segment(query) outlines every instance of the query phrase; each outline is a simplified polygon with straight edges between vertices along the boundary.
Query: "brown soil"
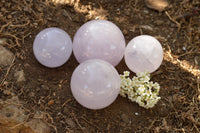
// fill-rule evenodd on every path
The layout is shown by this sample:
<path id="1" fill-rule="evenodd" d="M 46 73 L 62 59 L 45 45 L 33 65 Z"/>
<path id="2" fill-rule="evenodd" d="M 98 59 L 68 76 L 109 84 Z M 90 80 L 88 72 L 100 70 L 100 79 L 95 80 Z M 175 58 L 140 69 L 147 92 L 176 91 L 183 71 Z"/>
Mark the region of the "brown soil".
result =
<path id="1" fill-rule="evenodd" d="M 52 125 L 52 132 L 64 133 L 73 132 L 86 132 L 90 133 L 97 132 L 112 132 L 110 133 L 122 132 L 126 133 L 133 132 L 152 132 L 156 133 L 161 132 L 200 132 L 200 41 L 199 35 L 200 31 L 200 4 L 198 0 L 169 0 L 170 6 L 166 11 L 160 12 L 147 8 L 143 0 L 80 0 L 62 0 L 66 3 L 55 3 L 59 0 L 1 0 L 0 5 L 0 38 L 5 38 L 7 42 L 3 44 L 14 53 L 16 57 L 13 64 L 9 67 L 0 67 L 0 80 L 1 86 L 0 99 L 4 100 L 11 97 L 10 92 L 15 93 L 21 100 L 25 102 L 24 107 L 28 109 L 30 114 L 30 119 L 37 109 L 46 113 L 45 121 Z M 110 106 L 104 109 L 95 111 L 86 109 L 77 103 L 73 97 L 70 90 L 70 79 L 73 71 L 78 64 L 73 55 L 65 65 L 55 69 L 49 69 L 39 64 L 33 55 L 32 48 L 33 41 L 37 33 L 43 29 L 49 27 L 58 27 L 69 33 L 72 38 L 79 27 L 86 22 L 94 19 L 105 19 L 114 22 L 123 32 L 127 43 L 134 37 L 143 34 L 148 34 L 157 38 L 162 44 L 164 51 L 164 59 L 160 68 L 151 75 L 151 80 L 157 82 L 161 85 L 161 89 L 160 93 L 161 99 L 155 107 L 147 110 L 128 100 L 119 96 L 115 102 Z M 26 81 L 17 83 L 13 73 L 20 70 L 24 70 Z M 119 74 L 128 69 L 123 59 L 117 67 Z"/>

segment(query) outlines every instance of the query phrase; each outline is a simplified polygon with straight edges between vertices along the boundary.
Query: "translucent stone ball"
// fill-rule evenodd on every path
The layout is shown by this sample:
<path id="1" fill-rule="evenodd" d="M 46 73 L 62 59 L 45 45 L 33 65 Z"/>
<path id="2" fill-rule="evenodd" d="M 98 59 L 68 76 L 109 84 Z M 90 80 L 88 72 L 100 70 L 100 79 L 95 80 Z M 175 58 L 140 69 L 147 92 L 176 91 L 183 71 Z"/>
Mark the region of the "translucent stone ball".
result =
<path id="1" fill-rule="evenodd" d="M 130 70 L 131 70 L 136 73 L 147 71 L 151 73 L 158 69 L 162 62 L 163 58 L 163 52 L 162 47 L 158 40 L 151 36 L 147 35 L 141 35 L 132 39 L 128 44 L 125 51 L 125 62 Z"/>
<path id="2" fill-rule="evenodd" d="M 74 71 L 72 75 L 71 82 L 71 90 L 73 95 L 78 102 L 79 103 L 83 106 L 90 109 L 101 109 L 106 107 L 110 105 L 117 97 L 119 93 L 120 89 L 120 77 L 118 73 L 114 67 L 109 63 L 105 61 L 97 59 L 92 59 L 84 62 L 79 65 Z"/>
<path id="3" fill-rule="evenodd" d="M 72 52 L 72 42 L 70 36 L 63 30 L 58 28 L 52 27 L 51 28 L 47 28 L 41 31 L 36 37 L 33 44 L 33 51 L 36 58 L 41 64 L 47 67 L 52 68 L 58 67 L 64 64 L 69 58 Z"/>
<path id="4" fill-rule="evenodd" d="M 84 60 L 93 59 L 101 59 L 107 61 L 113 65 L 114 66 L 115 66 L 120 62 L 123 57 L 125 49 L 125 40 L 123 35 L 121 31 L 116 25 L 109 21 L 105 20 L 93 20 L 86 23 L 79 28 L 74 37 L 73 42 L 73 51 L 75 56 L 79 63 L 86 61 Z"/>

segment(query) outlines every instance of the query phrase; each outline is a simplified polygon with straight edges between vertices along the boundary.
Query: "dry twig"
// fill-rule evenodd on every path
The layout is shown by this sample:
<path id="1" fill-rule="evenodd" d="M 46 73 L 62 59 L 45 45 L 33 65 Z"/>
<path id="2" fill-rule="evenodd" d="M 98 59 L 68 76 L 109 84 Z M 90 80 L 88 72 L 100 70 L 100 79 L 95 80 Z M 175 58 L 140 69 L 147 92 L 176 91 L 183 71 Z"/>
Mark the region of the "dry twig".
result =
<path id="1" fill-rule="evenodd" d="M 3 31 L 5 27 L 9 26 L 11 23 L 12 22 L 8 22 L 8 23 L 2 26 L 0 30 L 0 33 L 2 33 L 2 31 Z"/>
<path id="2" fill-rule="evenodd" d="M 85 132 L 84 128 L 81 126 L 74 113 L 73 112 L 71 113 L 74 119 L 82 131 Z"/>
<path id="3" fill-rule="evenodd" d="M 2 34 L 2 36 L 7 36 L 11 37 L 15 39 L 16 43 L 13 47 L 16 46 L 22 47 L 21 46 L 19 42 L 20 39 L 14 35 L 13 35 L 9 33 L 4 33 L 6 34 Z"/>
<path id="4" fill-rule="evenodd" d="M 178 32 L 180 30 L 181 26 L 181 24 L 176 21 L 176 20 L 171 17 L 167 11 L 165 11 L 165 13 L 171 21 L 175 23 L 176 25 L 177 23 L 178 28 Z"/>
<path id="5" fill-rule="evenodd" d="M 66 101 L 65 102 L 62 106 L 63 108 L 69 101 L 70 103 L 71 99 L 69 99 Z"/>

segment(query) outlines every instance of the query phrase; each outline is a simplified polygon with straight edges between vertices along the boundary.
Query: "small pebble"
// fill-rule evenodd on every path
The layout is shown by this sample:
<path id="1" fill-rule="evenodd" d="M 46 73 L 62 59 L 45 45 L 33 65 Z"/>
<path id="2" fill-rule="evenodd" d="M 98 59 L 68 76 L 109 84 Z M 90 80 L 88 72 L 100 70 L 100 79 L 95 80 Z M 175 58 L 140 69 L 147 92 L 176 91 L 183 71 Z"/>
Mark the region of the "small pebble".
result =
<path id="1" fill-rule="evenodd" d="M 98 16 L 94 19 L 96 20 L 100 18 L 100 16 Z"/>
<path id="2" fill-rule="evenodd" d="M 166 10 L 166 9 L 169 5 L 168 1 L 166 0 L 145 0 L 146 6 L 151 9 L 157 10 L 157 11 L 161 12 L 165 10 Z"/>
<path id="3" fill-rule="evenodd" d="M 24 75 L 24 71 L 22 70 L 18 71 L 14 74 L 15 79 L 16 77 L 17 82 L 27 81 L 26 80 Z"/>
<path id="4" fill-rule="evenodd" d="M 140 27 L 143 29 L 151 31 L 153 31 L 153 28 L 151 26 L 147 25 L 141 25 Z"/>
<path id="5" fill-rule="evenodd" d="M 1 11 L 4 12 L 7 10 L 3 7 L 2 9 L 1 7 Z"/>
<path id="6" fill-rule="evenodd" d="M 69 126 L 73 128 L 77 126 L 76 125 L 72 119 L 68 118 L 67 117 L 66 122 Z"/>
<path id="7" fill-rule="evenodd" d="M 137 112 L 135 112 L 135 115 L 138 116 L 140 114 Z"/>
<path id="8" fill-rule="evenodd" d="M 8 15 L 7 18 L 10 19 L 13 17 L 10 15 Z"/>
<path id="9" fill-rule="evenodd" d="M 0 38 L 0 45 L 1 45 L 5 44 L 6 40 L 5 38 Z"/>
<path id="10" fill-rule="evenodd" d="M 36 91 L 39 92 L 40 90 L 39 86 L 38 88 L 37 86 Z"/>
<path id="11" fill-rule="evenodd" d="M 31 67 L 30 64 L 26 63 L 27 64 L 24 64 L 25 69 L 26 68 L 30 68 Z"/>
<path id="12" fill-rule="evenodd" d="M 0 46 L 0 66 L 7 66 L 11 65 L 12 61 L 13 61 L 14 55 L 11 51 L 7 50 L 6 48 L 1 45 Z"/>
<path id="13" fill-rule="evenodd" d="M 121 117 L 121 118 L 125 123 L 129 123 L 130 121 L 127 115 L 126 114 L 122 114 Z"/>
<path id="14" fill-rule="evenodd" d="M 160 20 L 157 20 L 153 22 L 157 25 L 161 25 L 164 24 L 164 21 Z"/>
<path id="15" fill-rule="evenodd" d="M 124 29 L 123 32 L 124 35 L 128 34 L 128 31 Z"/>
<path id="16" fill-rule="evenodd" d="M 64 115 L 65 114 L 69 114 L 70 112 L 69 108 L 65 106 L 63 110 Z"/>
<path id="17" fill-rule="evenodd" d="M 148 9 L 144 9 L 144 11 L 142 11 L 146 14 L 149 14 L 149 10 Z"/>

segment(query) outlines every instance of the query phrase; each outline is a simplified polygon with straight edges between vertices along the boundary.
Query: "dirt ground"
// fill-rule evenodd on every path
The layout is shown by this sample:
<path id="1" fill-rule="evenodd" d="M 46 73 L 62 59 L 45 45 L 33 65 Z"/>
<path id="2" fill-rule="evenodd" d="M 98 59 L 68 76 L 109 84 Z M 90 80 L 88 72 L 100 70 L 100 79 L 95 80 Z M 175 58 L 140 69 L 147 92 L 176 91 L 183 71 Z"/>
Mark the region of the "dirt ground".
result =
<path id="1" fill-rule="evenodd" d="M 0 38 L 5 40 L 3 45 L 15 54 L 14 62 L 9 67 L 0 67 L 0 100 L 5 100 L 11 97 L 11 92 L 18 96 L 21 101 L 24 101 L 24 106 L 30 115 L 28 121 L 38 110 L 45 112 L 44 120 L 52 127 L 52 133 L 65 133 L 72 132 L 76 133 L 83 132 L 91 133 L 96 132 L 103 132 L 114 133 L 121 132 L 125 133 L 136 132 L 147 132 L 160 133 L 171 132 L 196 133 L 200 132 L 200 2 L 197 0 L 170 0 L 168 8 L 165 11 L 161 12 L 148 8 L 143 0 L 47 0 L 1 0 L 0 5 Z M 70 79 L 73 71 L 78 64 L 73 55 L 67 63 L 60 67 L 55 69 L 50 69 L 45 67 L 38 63 L 33 54 L 32 47 L 35 36 L 43 29 L 49 27 L 58 27 L 69 33 L 72 39 L 75 33 L 80 26 L 86 22 L 95 19 L 105 19 L 114 22 L 122 31 L 125 37 L 127 43 L 134 37 L 143 34 L 148 34 L 157 38 L 162 44 L 164 52 L 164 59 L 159 69 L 155 72 L 151 74 L 151 80 L 160 84 L 161 88 L 160 93 L 161 99 L 155 107 L 147 110 L 128 100 L 119 96 L 113 104 L 104 109 L 95 111 L 87 109 L 78 104 L 73 97 L 70 90 Z M 17 82 L 14 74 L 20 70 L 24 71 L 26 81 Z M 123 59 L 117 67 L 118 72 L 122 74 L 127 68 Z"/>

